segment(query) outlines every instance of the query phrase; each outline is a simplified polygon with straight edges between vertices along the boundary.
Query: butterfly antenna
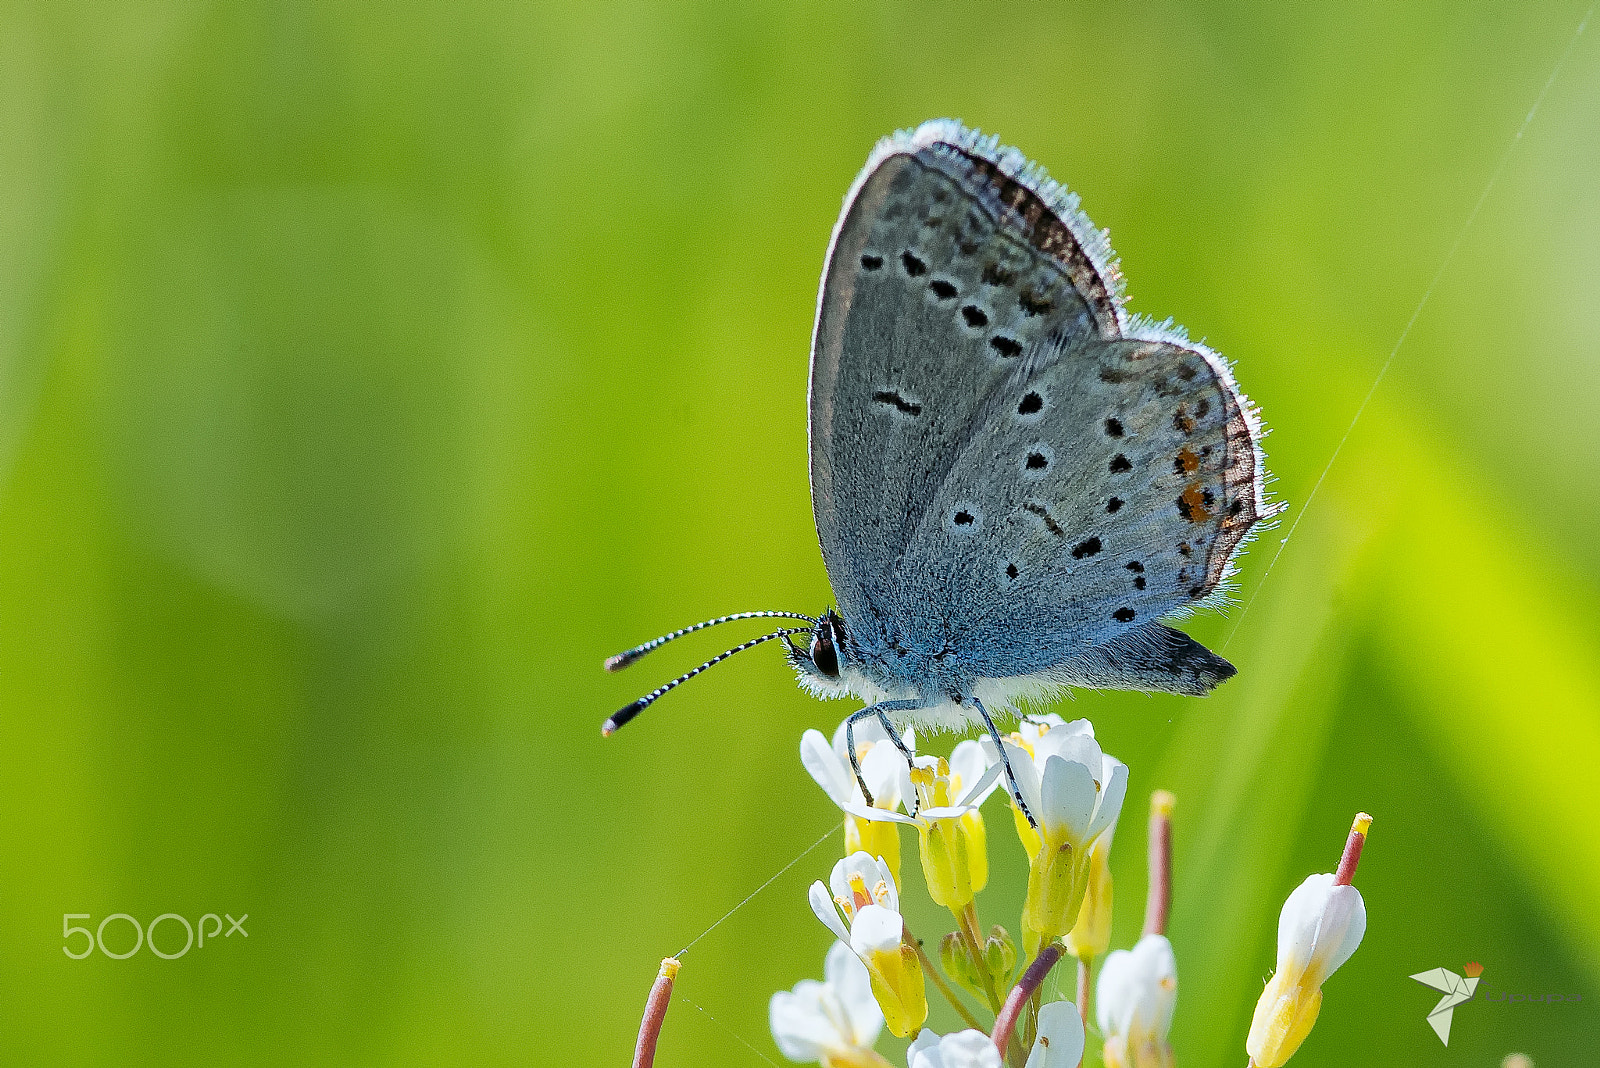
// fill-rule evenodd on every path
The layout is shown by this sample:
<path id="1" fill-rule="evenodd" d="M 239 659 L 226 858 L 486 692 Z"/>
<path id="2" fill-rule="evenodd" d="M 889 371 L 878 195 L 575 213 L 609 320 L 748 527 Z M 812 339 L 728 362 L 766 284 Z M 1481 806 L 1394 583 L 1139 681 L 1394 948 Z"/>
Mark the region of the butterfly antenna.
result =
<path id="1" fill-rule="evenodd" d="M 802 614 L 777 611 L 756 611 L 728 615 L 710 620 L 669 633 L 605 659 L 604 666 L 607 671 L 614 672 L 626 667 L 660 646 L 675 639 L 722 623 L 753 618 L 786 618 L 801 619 L 813 624 L 817 622 L 814 618 Z"/>
<path id="2" fill-rule="evenodd" d="M 761 636 L 734 647 L 714 657 L 697 667 L 626 706 L 608 718 L 602 726 L 602 735 L 608 737 L 668 692 L 720 662 L 735 654 L 768 641 L 798 633 L 806 633 L 810 628 L 787 628 Z"/>

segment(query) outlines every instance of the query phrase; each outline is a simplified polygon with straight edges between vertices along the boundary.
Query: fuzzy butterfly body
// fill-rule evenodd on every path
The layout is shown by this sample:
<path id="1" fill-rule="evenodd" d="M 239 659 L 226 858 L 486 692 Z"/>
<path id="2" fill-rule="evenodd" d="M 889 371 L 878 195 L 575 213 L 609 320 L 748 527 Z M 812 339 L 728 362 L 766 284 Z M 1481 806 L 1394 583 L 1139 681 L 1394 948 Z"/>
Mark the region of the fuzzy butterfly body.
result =
<path id="1" fill-rule="evenodd" d="M 1231 558 L 1251 528 L 1267 515 L 1257 423 L 1221 357 L 1177 332 L 1126 316 L 1110 248 L 1069 195 L 1019 154 L 952 122 L 938 121 L 880 142 L 848 195 L 830 247 L 819 300 L 811 367 L 810 434 L 813 505 L 824 558 L 838 603 L 836 672 L 819 672 L 805 653 L 795 658 L 802 683 L 815 692 L 911 705 L 890 712 L 896 722 L 951 727 L 980 721 L 970 698 L 1008 708 L 1020 697 L 1070 685 L 1202 694 L 1234 673 L 1232 666 L 1159 620 L 1212 597 L 1229 573 Z"/>

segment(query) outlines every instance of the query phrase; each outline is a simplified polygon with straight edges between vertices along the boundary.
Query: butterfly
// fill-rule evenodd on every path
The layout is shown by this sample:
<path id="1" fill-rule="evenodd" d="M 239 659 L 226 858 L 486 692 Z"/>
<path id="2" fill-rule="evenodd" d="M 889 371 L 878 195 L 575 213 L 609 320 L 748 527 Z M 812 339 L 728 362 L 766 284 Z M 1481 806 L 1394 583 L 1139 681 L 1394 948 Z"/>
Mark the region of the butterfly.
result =
<path id="1" fill-rule="evenodd" d="M 897 728 L 985 728 L 1006 764 L 995 717 L 1073 686 L 1203 695 L 1236 673 L 1233 665 L 1164 621 L 1219 598 L 1243 543 L 1276 510 L 1266 499 L 1260 421 L 1222 357 L 1177 329 L 1126 312 L 1121 276 L 1105 233 L 1095 229 L 1070 193 L 1017 151 L 950 120 L 936 120 L 880 140 L 847 194 L 827 252 L 813 336 L 809 390 L 810 481 L 816 527 L 837 606 L 815 617 L 787 612 L 739 612 L 674 632 L 606 660 L 615 671 L 676 637 L 738 619 L 787 618 L 803 622 L 742 643 L 620 710 L 603 725 L 608 735 L 676 686 L 743 649 L 782 638 L 801 686 L 819 697 L 855 697 L 865 704 L 847 720 L 847 752 L 855 763 L 854 725 L 875 718 L 909 760 Z M 1031 822 L 1007 763 L 1009 790 Z"/>

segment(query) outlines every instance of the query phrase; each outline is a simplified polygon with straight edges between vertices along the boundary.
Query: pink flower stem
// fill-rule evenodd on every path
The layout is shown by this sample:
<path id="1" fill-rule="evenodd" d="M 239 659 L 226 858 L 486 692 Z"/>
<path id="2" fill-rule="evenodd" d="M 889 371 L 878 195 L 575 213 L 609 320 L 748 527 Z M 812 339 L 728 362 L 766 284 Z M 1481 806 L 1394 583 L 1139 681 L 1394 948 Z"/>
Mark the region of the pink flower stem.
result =
<path id="1" fill-rule="evenodd" d="M 1175 800 L 1172 794 L 1166 791 L 1156 791 L 1151 798 L 1148 853 L 1148 888 L 1143 933 L 1164 935 L 1169 918 L 1171 895 L 1172 812 Z"/>
<path id="2" fill-rule="evenodd" d="M 1053 941 L 1043 948 L 1036 959 L 1030 964 L 1017 984 L 1009 993 L 997 1017 L 992 1036 L 995 1045 L 1003 1061 L 1020 1015 L 1035 991 L 1039 989 L 1047 975 L 1059 960 L 1063 952 L 1060 942 Z"/>
<path id="3" fill-rule="evenodd" d="M 675 957 L 663 959 L 656 979 L 649 994 L 640 1027 L 633 1062 L 633 1068 L 652 1068 L 658 1040 L 670 1002 L 675 977 L 681 964 Z"/>
<path id="4" fill-rule="evenodd" d="M 1362 853 L 1365 840 L 1373 818 L 1365 813 L 1357 813 L 1334 878 L 1334 885 L 1350 885 Z"/>

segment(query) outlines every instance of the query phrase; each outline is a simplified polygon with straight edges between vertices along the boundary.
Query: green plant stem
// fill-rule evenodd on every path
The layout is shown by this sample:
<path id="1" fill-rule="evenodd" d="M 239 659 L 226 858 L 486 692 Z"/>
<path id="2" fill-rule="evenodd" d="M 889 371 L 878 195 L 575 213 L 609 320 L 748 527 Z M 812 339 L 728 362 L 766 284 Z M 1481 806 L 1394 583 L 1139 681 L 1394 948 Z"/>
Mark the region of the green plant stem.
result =
<path id="1" fill-rule="evenodd" d="M 903 921 L 903 940 L 915 950 L 926 976 L 947 1000 L 968 1027 L 982 1031 L 984 1027 L 958 997 L 944 980 Z"/>
<path id="2" fill-rule="evenodd" d="M 975 904 L 970 902 L 961 912 L 954 914 L 958 924 L 958 931 L 967 949 L 968 954 L 981 981 L 991 1012 L 999 1013 L 1003 1000 L 996 989 L 995 981 L 988 968 L 979 927 Z"/>

